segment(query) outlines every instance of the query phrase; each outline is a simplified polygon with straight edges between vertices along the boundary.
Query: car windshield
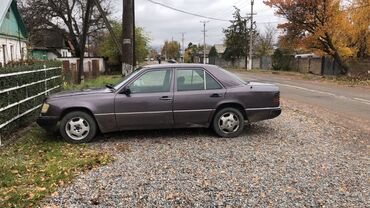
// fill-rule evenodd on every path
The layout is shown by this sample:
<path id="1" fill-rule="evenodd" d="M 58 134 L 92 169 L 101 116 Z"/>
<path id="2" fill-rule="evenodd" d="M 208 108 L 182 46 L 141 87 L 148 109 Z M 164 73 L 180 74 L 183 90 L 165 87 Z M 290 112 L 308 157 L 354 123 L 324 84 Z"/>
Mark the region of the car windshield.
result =
<path id="1" fill-rule="evenodd" d="M 124 85 L 133 77 L 137 75 L 140 71 L 142 71 L 143 68 L 141 67 L 137 69 L 128 75 L 123 78 L 123 80 L 121 80 L 118 84 L 114 86 L 114 89 L 117 90 L 119 89 Z"/>

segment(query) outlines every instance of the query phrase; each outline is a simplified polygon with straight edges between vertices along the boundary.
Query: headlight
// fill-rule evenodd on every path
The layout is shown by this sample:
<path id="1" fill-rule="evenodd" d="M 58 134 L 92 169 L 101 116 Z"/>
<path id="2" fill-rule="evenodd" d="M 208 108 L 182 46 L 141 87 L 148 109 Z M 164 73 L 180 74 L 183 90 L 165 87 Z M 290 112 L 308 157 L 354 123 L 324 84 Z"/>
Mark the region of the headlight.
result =
<path id="1" fill-rule="evenodd" d="M 45 112 L 46 114 L 48 110 L 50 105 L 46 103 L 44 103 L 42 107 L 41 113 L 45 114 Z"/>

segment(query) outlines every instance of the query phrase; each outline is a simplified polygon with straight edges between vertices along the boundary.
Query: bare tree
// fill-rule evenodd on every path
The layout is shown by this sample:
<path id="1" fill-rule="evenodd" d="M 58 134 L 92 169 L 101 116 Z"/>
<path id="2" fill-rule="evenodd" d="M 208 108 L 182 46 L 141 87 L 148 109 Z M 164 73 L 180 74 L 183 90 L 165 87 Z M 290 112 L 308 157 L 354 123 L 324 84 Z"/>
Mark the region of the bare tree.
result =
<path id="1" fill-rule="evenodd" d="M 273 48 L 275 41 L 277 30 L 277 28 L 272 25 L 269 24 L 265 26 L 264 31 L 265 32 L 260 32 L 257 38 L 256 43 L 256 54 L 260 56 L 272 55 L 273 51 Z"/>
<path id="2" fill-rule="evenodd" d="M 18 2 L 22 16 L 30 35 L 30 39 L 32 40 L 32 34 L 37 34 L 37 31 L 50 30 L 59 31 L 73 46 L 73 51 L 74 56 L 83 58 L 84 56 L 87 35 L 92 38 L 96 37 L 99 32 L 105 28 L 105 26 L 102 15 L 95 6 L 95 4 L 90 0 L 57 0 L 59 1 L 51 0 L 22 0 Z M 99 0 L 99 3 L 102 4 L 106 14 L 109 14 L 110 8 L 110 0 Z M 79 69 L 79 77 L 78 82 L 80 82 L 83 70 L 83 64 L 81 63 Z"/>

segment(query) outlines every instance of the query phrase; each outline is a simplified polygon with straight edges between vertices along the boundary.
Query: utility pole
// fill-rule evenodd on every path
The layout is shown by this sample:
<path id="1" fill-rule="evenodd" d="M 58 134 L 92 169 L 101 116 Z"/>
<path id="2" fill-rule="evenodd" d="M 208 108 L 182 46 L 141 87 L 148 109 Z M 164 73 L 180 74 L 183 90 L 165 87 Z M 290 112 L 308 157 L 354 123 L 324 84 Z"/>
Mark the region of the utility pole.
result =
<path id="1" fill-rule="evenodd" d="M 136 46 L 136 27 L 135 10 L 135 0 L 132 0 L 132 12 L 133 16 L 132 20 L 133 24 L 133 48 L 132 52 L 133 56 L 133 65 L 135 68 L 136 64 L 136 52 L 135 54 Z"/>
<path id="2" fill-rule="evenodd" d="M 186 33 L 182 32 L 182 61 L 184 64 L 185 61 L 184 59 L 185 55 L 185 43 L 184 45 L 185 39 L 185 34 Z"/>
<path id="3" fill-rule="evenodd" d="M 253 58 L 253 26 L 254 22 L 253 17 L 254 13 L 253 12 L 254 0 L 251 0 L 251 14 L 250 12 L 251 18 L 250 33 L 249 50 L 249 65 L 248 69 L 251 70 L 253 65 L 252 66 Z"/>
<path id="4" fill-rule="evenodd" d="M 123 3 L 122 27 L 123 34 L 122 47 L 122 74 L 125 75 L 133 71 L 134 63 L 134 50 L 135 40 L 134 36 L 135 30 L 134 18 L 135 14 L 134 9 L 134 0 L 124 0 Z"/>
<path id="5" fill-rule="evenodd" d="M 203 64 L 206 64 L 206 31 L 207 33 L 206 28 L 206 24 L 210 21 L 201 21 L 202 24 L 203 22 L 203 29 L 202 33 L 203 31 L 204 41 L 204 53 L 203 60 Z"/>

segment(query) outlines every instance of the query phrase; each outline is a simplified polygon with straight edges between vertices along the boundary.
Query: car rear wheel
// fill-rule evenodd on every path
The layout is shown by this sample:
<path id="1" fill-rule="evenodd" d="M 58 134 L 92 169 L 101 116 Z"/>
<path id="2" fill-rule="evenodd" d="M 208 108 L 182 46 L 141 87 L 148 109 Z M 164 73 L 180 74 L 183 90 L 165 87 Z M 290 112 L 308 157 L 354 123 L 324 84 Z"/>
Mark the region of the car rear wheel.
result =
<path id="1" fill-rule="evenodd" d="M 230 138 L 235 137 L 241 135 L 244 129 L 244 118 L 242 114 L 238 109 L 232 108 L 224 108 L 217 112 L 214 118 L 213 123 L 213 128 L 216 134 L 217 134 L 222 137 Z"/>
<path id="2" fill-rule="evenodd" d="M 75 111 L 69 113 L 62 118 L 60 126 L 60 132 L 65 141 L 76 144 L 81 143 L 85 143 L 89 142 L 95 137 L 97 130 L 97 126 L 95 121 L 92 116 L 91 116 L 87 113 L 80 111 Z"/>

